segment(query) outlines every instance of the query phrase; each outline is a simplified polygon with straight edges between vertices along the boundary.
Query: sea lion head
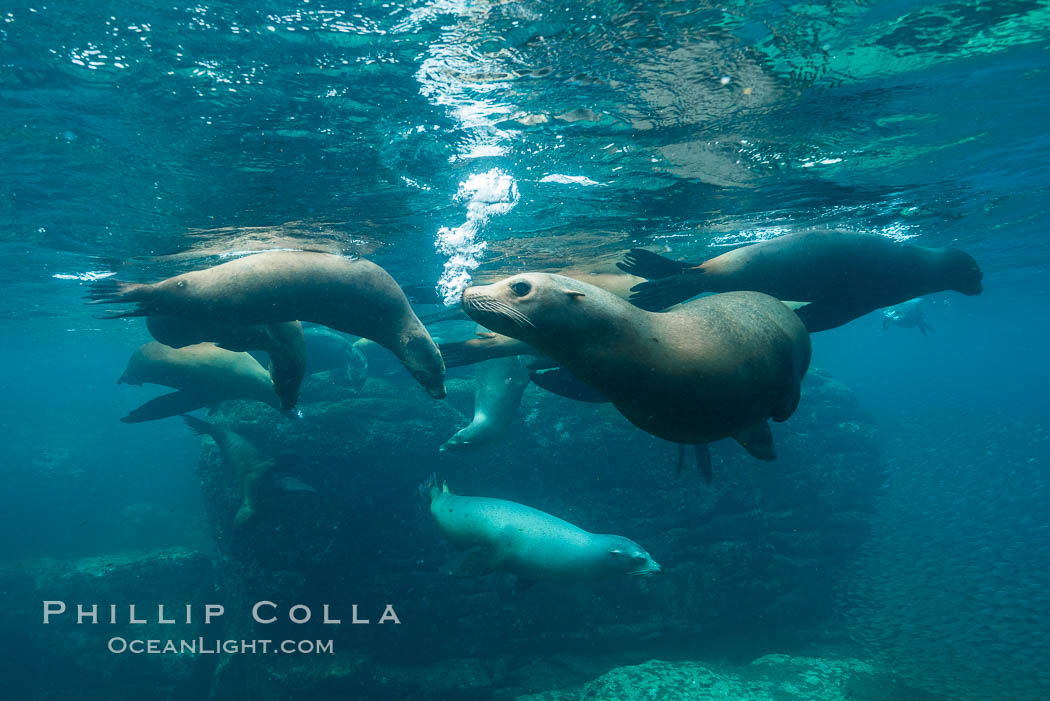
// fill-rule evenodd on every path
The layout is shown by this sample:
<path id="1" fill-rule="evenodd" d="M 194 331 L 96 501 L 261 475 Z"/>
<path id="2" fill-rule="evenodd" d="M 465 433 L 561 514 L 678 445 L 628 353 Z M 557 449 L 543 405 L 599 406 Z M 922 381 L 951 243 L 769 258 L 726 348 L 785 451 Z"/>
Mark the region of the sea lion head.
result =
<path id="1" fill-rule="evenodd" d="M 402 335 L 396 354 L 410 373 L 432 398 L 441 399 L 447 395 L 444 383 L 445 365 L 437 345 L 423 326 L 417 322 L 418 327 Z"/>
<path id="2" fill-rule="evenodd" d="M 626 537 L 614 535 L 606 536 L 609 548 L 608 552 L 609 566 L 612 571 L 625 573 L 632 576 L 639 576 L 648 577 L 660 572 L 663 568 L 641 546 Z"/>
<path id="3" fill-rule="evenodd" d="M 565 276 L 543 273 L 526 273 L 509 277 L 495 283 L 468 287 L 463 294 L 462 307 L 471 318 L 490 330 L 531 343 L 536 341 L 541 335 L 556 334 L 560 335 L 579 328 L 582 321 L 577 307 L 588 293 L 583 289 L 598 290 Z"/>
<path id="4" fill-rule="evenodd" d="M 973 257 L 959 249 L 943 249 L 943 264 L 947 277 L 947 288 L 969 296 L 981 294 L 983 290 L 982 282 L 983 274 Z"/>

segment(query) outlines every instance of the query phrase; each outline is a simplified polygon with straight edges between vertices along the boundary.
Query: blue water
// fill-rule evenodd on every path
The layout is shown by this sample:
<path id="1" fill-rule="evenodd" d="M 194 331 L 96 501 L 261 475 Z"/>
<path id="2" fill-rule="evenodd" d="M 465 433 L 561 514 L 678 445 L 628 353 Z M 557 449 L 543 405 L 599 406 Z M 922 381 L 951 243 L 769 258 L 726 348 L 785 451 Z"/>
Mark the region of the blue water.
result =
<path id="1" fill-rule="evenodd" d="M 50 3 L 0 3 L 0 282 L 0 391 L 0 561 L 29 572 L 41 558 L 67 559 L 175 547 L 215 550 L 197 472 L 200 440 L 174 419 L 127 427 L 117 419 L 143 401 L 143 392 L 115 384 L 132 349 L 150 339 L 140 320 L 101 321 L 82 298 L 94 276 L 149 280 L 215 264 L 228 252 L 300 246 L 367 255 L 403 284 L 431 287 L 452 301 L 469 278 L 487 272 L 557 267 L 616 255 L 634 245 L 664 246 L 676 258 L 705 259 L 738 245 L 818 226 L 877 233 L 919 245 L 960 247 L 974 256 L 986 275 L 981 297 L 939 293 L 924 300 L 935 334 L 883 327 L 879 312 L 813 337 L 814 365 L 851 387 L 880 434 L 879 454 L 887 469 L 869 539 L 837 589 L 835 618 L 858 646 L 841 653 L 883 659 L 925 691 L 949 698 L 1046 698 L 1050 682 L 1037 662 L 1050 656 L 1047 502 L 1050 317 L 1046 313 L 1050 200 L 1050 3 L 1021 1 L 749 3 L 603 2 L 366 2 Z M 418 482 L 434 465 L 396 463 L 387 468 Z M 479 469 L 466 458 L 440 465 L 465 480 Z M 514 497 L 514 479 L 500 479 L 503 496 Z"/>

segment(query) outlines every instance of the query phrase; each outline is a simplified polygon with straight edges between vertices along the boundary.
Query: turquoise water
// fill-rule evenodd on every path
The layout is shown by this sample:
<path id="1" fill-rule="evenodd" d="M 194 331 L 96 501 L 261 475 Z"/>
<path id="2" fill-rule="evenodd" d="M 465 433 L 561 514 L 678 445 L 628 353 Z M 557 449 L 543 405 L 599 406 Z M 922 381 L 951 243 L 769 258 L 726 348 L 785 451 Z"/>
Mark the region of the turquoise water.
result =
<path id="1" fill-rule="evenodd" d="M 493 2 L 326 3 L 305 1 L 184 5 L 143 2 L 2 4 L 0 13 L 0 231 L 3 271 L 0 482 L 5 676 L 23 698 L 66 698 L 82 688 L 102 699 L 141 693 L 156 670 L 140 659 L 111 669 L 104 642 L 69 643 L 80 631 L 39 626 L 41 600 L 115 597 L 200 603 L 215 591 L 232 601 L 284 595 L 404 603 L 400 632 L 341 633 L 338 673 L 316 667 L 309 687 L 284 668 L 279 694 L 257 658 L 232 682 L 202 657 L 161 684 L 170 698 L 297 698 L 295 688 L 367 698 L 503 698 L 583 683 L 616 666 L 662 658 L 738 664 L 767 653 L 865 658 L 934 698 L 1046 698 L 1048 685 L 1047 434 L 1048 263 L 1050 5 L 1044 2 L 589 3 Z M 673 257 L 700 261 L 740 245 L 815 227 L 881 234 L 903 242 L 965 249 L 985 271 L 983 296 L 938 293 L 923 300 L 934 334 L 883 326 L 879 311 L 813 338 L 813 366 L 839 384 L 815 385 L 794 418 L 778 428 L 779 468 L 753 462 L 734 447 L 714 447 L 716 481 L 674 477 L 674 452 L 611 414 L 528 390 L 509 442 L 470 453 L 440 454 L 437 447 L 471 416 L 472 372 L 451 370 L 448 402 L 430 402 L 398 368 L 373 358 L 364 388 L 334 374 L 305 384 L 300 420 L 229 407 L 218 417 L 249 423 L 290 473 L 318 491 L 294 493 L 247 550 L 230 549 L 215 450 L 173 419 L 129 426 L 118 419 L 153 394 L 115 383 L 134 348 L 150 339 L 140 319 L 105 321 L 82 300 L 92 280 L 108 275 L 146 282 L 218 263 L 231 253 L 297 247 L 366 256 L 386 268 L 404 288 L 438 293 L 416 306 L 421 316 L 454 302 L 468 281 L 528 270 L 614 262 L 630 246 L 661 247 Z M 447 577 L 452 555 L 415 497 L 414 486 L 435 470 L 457 491 L 516 500 L 646 544 L 665 569 L 659 578 L 598 589 L 503 591 L 504 585 Z M 201 555 L 213 581 L 134 563 L 172 548 Z M 481 660 L 487 685 L 390 668 L 463 669 L 463 660 Z M 101 562 L 120 562 L 135 586 L 77 580 Z M 472 327 L 432 328 L 447 341 L 467 337 Z M 376 679 L 429 679 L 392 688 Z"/>

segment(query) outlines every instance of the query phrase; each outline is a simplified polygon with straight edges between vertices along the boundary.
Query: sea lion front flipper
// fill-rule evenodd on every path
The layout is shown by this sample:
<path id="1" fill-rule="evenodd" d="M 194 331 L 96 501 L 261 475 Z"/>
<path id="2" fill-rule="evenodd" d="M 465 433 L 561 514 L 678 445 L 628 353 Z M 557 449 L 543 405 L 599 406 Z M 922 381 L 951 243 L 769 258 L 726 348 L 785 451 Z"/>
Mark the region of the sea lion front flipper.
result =
<path id="1" fill-rule="evenodd" d="M 631 288 L 632 293 L 628 301 L 635 306 L 648 311 L 660 311 L 681 303 L 705 291 L 704 274 L 702 267 L 673 276 L 649 281 L 636 285 Z"/>
<path id="2" fill-rule="evenodd" d="M 420 317 L 420 321 L 426 326 L 438 323 L 456 321 L 470 321 L 470 317 L 459 307 L 444 310 Z"/>
<path id="3" fill-rule="evenodd" d="M 678 274 L 689 268 L 696 267 L 695 264 L 683 261 L 676 261 L 645 249 L 637 248 L 632 248 L 624 256 L 624 261 L 616 263 L 619 269 L 631 275 L 648 279 L 659 279 Z"/>
<path id="4" fill-rule="evenodd" d="M 477 577 L 490 574 L 495 571 L 494 558 L 493 550 L 489 547 L 477 546 L 469 550 L 454 569 L 453 574 L 459 577 Z"/>
<path id="5" fill-rule="evenodd" d="M 694 444 L 694 446 L 697 468 L 703 477 L 705 484 L 710 485 L 713 479 L 713 470 L 710 452 L 708 444 L 704 443 Z"/>
<path id="6" fill-rule="evenodd" d="M 578 401 L 590 403 L 605 403 L 609 400 L 600 392 L 580 380 L 561 366 L 532 371 L 528 374 L 534 384 L 554 394 Z"/>
<path id="7" fill-rule="evenodd" d="M 125 423 L 137 423 L 155 420 L 186 413 L 203 407 L 207 402 L 198 395 L 181 391 L 176 391 L 151 400 L 134 410 L 120 420 Z"/>
<path id="8" fill-rule="evenodd" d="M 761 460 L 776 460 L 776 455 L 771 432 L 768 422 L 764 420 L 756 424 L 733 434 L 732 437 L 750 454 L 754 457 Z"/>

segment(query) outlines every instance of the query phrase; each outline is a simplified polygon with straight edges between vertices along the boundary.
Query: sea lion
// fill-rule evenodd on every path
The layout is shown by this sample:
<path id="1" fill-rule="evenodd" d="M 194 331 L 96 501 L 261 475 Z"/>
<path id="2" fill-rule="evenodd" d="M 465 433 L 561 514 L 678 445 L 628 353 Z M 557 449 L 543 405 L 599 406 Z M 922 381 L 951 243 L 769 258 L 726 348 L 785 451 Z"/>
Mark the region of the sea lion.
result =
<path id="1" fill-rule="evenodd" d="M 811 333 L 834 328 L 874 310 L 926 294 L 950 289 L 971 296 L 982 293 L 982 272 L 970 254 L 954 248 L 930 248 L 898 243 L 882 235 L 825 231 L 812 231 L 786 235 L 738 248 L 699 264 L 673 261 L 643 249 L 632 249 L 620 267 L 627 272 L 651 279 L 636 286 L 629 301 L 644 309 L 655 311 L 683 302 L 700 293 L 742 290 L 760 291 L 783 300 L 809 302 L 796 312 Z"/>
<path id="2" fill-rule="evenodd" d="M 371 339 L 393 352 L 432 397 L 444 398 L 444 365 L 435 343 L 414 313 L 400 287 L 386 271 L 368 260 L 306 251 L 273 251 L 250 255 L 206 269 L 180 275 L 152 284 L 127 283 L 110 278 L 97 282 L 90 294 L 92 303 L 137 303 L 136 309 L 106 317 L 167 315 L 251 325 L 300 320 L 318 323 L 342 332 Z"/>
<path id="3" fill-rule="evenodd" d="M 529 383 L 529 377 L 517 356 L 486 361 L 477 365 L 475 372 L 475 398 L 474 415 L 471 423 L 457 432 L 440 447 L 441 452 L 461 450 L 475 447 L 498 440 L 505 433 L 516 414 L 524 391 Z"/>
<path id="4" fill-rule="evenodd" d="M 441 343 L 439 346 L 447 368 L 457 367 L 486 361 L 491 359 L 536 354 L 535 349 L 521 341 L 501 334 L 481 332 L 475 338 L 464 341 Z M 625 299 L 629 297 L 631 288 L 646 279 L 630 274 L 590 270 L 585 268 L 564 268 L 554 272 L 603 289 Z M 423 320 L 428 324 L 470 318 L 460 309 L 430 315 Z"/>
<path id="5" fill-rule="evenodd" d="M 216 443 L 223 463 L 232 470 L 239 484 L 242 495 L 242 501 L 234 517 L 233 526 L 240 529 L 252 521 L 259 515 L 259 507 L 265 503 L 266 482 L 270 480 L 275 464 L 274 460 L 262 454 L 250 440 L 235 431 L 219 426 L 186 414 L 183 418 L 187 426 L 197 434 L 210 436 Z M 300 483 L 299 491 L 315 491 L 309 487 Z M 272 483 L 271 487 L 281 486 Z"/>
<path id="6" fill-rule="evenodd" d="M 268 372 L 248 353 L 228 351 L 210 343 L 197 344 L 176 349 L 158 342 L 150 342 L 136 349 L 118 383 L 140 385 L 144 383 L 158 384 L 174 388 L 178 391 L 151 400 L 120 420 L 126 423 L 135 423 L 173 416 L 229 399 L 244 399 L 262 401 L 278 410 L 282 404 L 275 392 Z"/>
<path id="7" fill-rule="evenodd" d="M 433 477 L 420 487 L 420 492 L 430 500 L 430 511 L 443 535 L 457 547 L 469 550 L 460 568 L 463 574 L 480 576 L 499 570 L 515 573 L 524 584 L 540 580 L 563 582 L 593 581 L 616 575 L 650 576 L 661 571 L 661 566 L 638 544 L 622 536 L 590 533 L 566 521 L 541 511 L 515 502 L 492 498 L 459 496 L 450 492 L 444 483 L 439 487 Z"/>
<path id="8" fill-rule="evenodd" d="M 281 400 L 281 409 L 293 409 L 297 402 L 306 367 L 306 346 L 302 326 L 299 321 L 284 322 L 253 326 L 179 316 L 149 316 L 147 320 L 147 327 L 154 339 L 175 348 L 210 341 L 227 350 L 243 352 L 256 350 L 266 352 L 269 357 L 269 370 L 274 388 Z"/>
<path id="9" fill-rule="evenodd" d="M 364 353 L 355 345 L 358 340 L 320 326 L 314 326 L 305 330 L 307 352 L 306 373 L 313 374 L 333 370 L 333 376 L 337 373 L 345 377 L 350 387 L 359 389 L 367 379 L 370 364 Z"/>
<path id="10" fill-rule="evenodd" d="M 934 328 L 926 321 L 921 297 L 883 310 L 883 330 L 887 330 L 892 324 L 901 328 L 918 328 L 922 336 L 927 336 L 929 332 L 935 332 Z"/>
<path id="11" fill-rule="evenodd" d="M 461 305 L 481 325 L 526 342 L 609 399 L 629 421 L 646 432 L 679 444 L 704 444 L 731 436 L 760 460 L 776 457 L 767 420 L 785 421 L 794 411 L 800 398 L 800 383 L 810 361 L 810 341 L 804 326 L 784 303 L 757 292 L 738 292 L 709 296 L 665 313 L 647 312 L 608 292 L 570 278 L 553 274 L 529 273 L 510 277 L 492 285 L 467 287 Z"/>

